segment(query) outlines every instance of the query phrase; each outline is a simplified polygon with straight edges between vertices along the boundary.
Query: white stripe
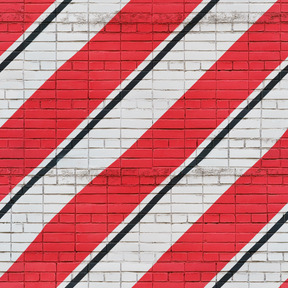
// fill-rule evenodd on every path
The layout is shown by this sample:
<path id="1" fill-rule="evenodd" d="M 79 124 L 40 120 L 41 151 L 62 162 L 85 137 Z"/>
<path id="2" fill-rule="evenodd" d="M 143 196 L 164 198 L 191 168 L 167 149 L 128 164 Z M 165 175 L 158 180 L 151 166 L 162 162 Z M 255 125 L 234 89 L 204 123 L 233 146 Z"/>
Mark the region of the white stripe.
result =
<path id="1" fill-rule="evenodd" d="M 104 5 L 103 1 L 97 0 L 89 2 L 86 0 L 76 0 L 71 2 L 25 50 L 0 73 L 0 91 L 3 91 L 0 97 L 0 127 L 20 108 L 22 104 L 38 90 L 63 64 L 84 47 L 87 42 L 92 39 L 130 0 L 106 0 Z M 59 0 L 50 6 L 27 31 L 1 57 L 2 62 L 8 56 L 10 52 L 18 46 L 21 41 L 28 36 L 51 11 L 63 1 Z"/>
<path id="2" fill-rule="evenodd" d="M 161 200 L 112 250 L 83 280 L 77 287 L 88 287 L 89 283 L 98 287 L 132 287 L 157 261 L 213 204 L 231 186 L 270 149 L 288 128 L 287 97 L 288 76 L 268 94 L 264 100 L 260 103 L 240 122 L 236 126 L 205 159 L 164 196 Z M 182 167 L 178 168 L 175 172 L 142 201 L 140 205 L 91 253 L 59 287 L 63 287 L 109 242 L 151 199 L 163 187 L 198 155 L 209 142 L 214 137 L 227 125 L 228 119 L 211 134 L 189 158 Z M 234 118 L 247 103 L 245 100 L 231 115 L 230 119 Z M 264 81 L 260 87 L 250 95 L 249 99 L 253 99 L 267 81 Z M 272 79 L 279 70 L 278 68 L 266 79 Z M 273 110 L 269 107 L 279 107 Z"/>
<path id="3" fill-rule="evenodd" d="M 36 19 L 27 29 L 15 42 L 11 44 L 7 50 L 2 54 L 0 56 L 0 63 L 4 61 L 23 41 L 34 31 L 45 18 L 51 14 L 54 10 L 63 0 L 56 0 Z"/>
<path id="4" fill-rule="evenodd" d="M 0 222 L 2 226 L 1 231 L 6 231 L 10 238 L 5 244 L 6 259 L 1 267 L 2 272 L 9 268 L 18 257 L 28 246 L 42 229 L 45 224 L 51 220 L 74 195 L 80 191 L 97 175 L 111 164 L 131 146 L 158 118 L 182 96 L 184 92 L 196 82 L 206 71 L 203 70 L 193 73 L 185 72 L 181 70 L 169 69 L 171 59 L 177 59 L 179 64 L 189 63 L 188 59 L 193 63 L 209 68 L 241 35 L 232 31 L 227 31 L 226 27 L 221 26 L 214 32 L 215 24 L 211 23 L 211 15 L 215 16 L 215 21 L 222 16 L 222 11 L 226 9 L 226 17 L 230 17 L 238 23 L 242 20 L 245 24 L 248 17 L 248 11 L 247 7 L 253 5 L 247 1 L 242 4 L 243 12 L 239 18 L 233 18 L 235 9 L 239 9 L 238 5 L 234 7 L 231 0 L 219 4 L 199 25 L 180 42 L 176 46 L 154 70 L 129 93 L 123 101 L 107 115 L 103 121 L 94 129 L 62 160 L 58 163 L 57 168 L 53 170 L 27 192 L 12 208 L 12 212 L 4 216 Z M 39 171 L 39 167 L 45 166 L 48 161 L 48 157 L 44 162 L 20 183 L 1 203 L 0 208 L 18 191 L 20 187 Z M 206 59 L 202 61 L 203 55 L 194 54 L 194 45 L 196 50 L 206 41 L 207 37 L 211 37 L 210 43 L 212 52 L 205 52 Z M 136 75 L 136 71 L 126 80 L 89 117 L 96 115 L 107 101 L 114 97 L 121 87 L 125 87 L 129 80 Z M 186 22 L 198 13 L 208 1 L 200 4 L 197 8 L 189 17 Z M 74 136 L 88 122 L 87 118 L 69 137 Z M 266 5 L 261 5 L 262 14 L 274 3 L 267 1 Z M 223 48 L 223 52 L 216 55 L 215 48 L 220 42 Z M 184 43 L 188 45 L 185 53 L 181 52 Z M 68 139 L 59 146 L 58 151 L 67 144 Z M 142 63 L 138 69 L 142 69 L 146 63 Z M 229 41 L 223 41 L 224 34 Z M 151 59 L 153 52 L 145 62 Z M 56 151 L 51 154 L 50 158 L 55 155 Z M 56 191 L 55 183 L 59 183 Z M 166 44 L 162 43 L 159 49 Z M 165 93 L 161 90 L 166 87 Z M 178 32 L 182 27 L 177 28 Z M 218 9 L 220 13 L 215 13 Z"/>
<path id="5" fill-rule="evenodd" d="M 287 263 L 288 253 L 288 223 L 286 223 L 255 253 L 227 283 L 223 285 L 223 288 L 278 288 L 288 277 L 288 267 Z M 206 288 L 210 288 L 228 272 L 247 251 L 264 236 L 267 232 L 288 210 L 288 205 L 285 205 L 276 216 L 247 244 L 214 278 L 210 283 L 205 286 Z"/>

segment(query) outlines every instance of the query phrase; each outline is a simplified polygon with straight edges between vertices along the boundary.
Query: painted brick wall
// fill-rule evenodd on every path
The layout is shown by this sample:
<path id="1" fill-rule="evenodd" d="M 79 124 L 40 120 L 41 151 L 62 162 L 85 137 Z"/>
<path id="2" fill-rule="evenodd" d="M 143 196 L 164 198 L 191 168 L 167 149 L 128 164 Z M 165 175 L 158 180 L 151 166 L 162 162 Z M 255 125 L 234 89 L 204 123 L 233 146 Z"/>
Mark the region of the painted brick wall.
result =
<path id="1" fill-rule="evenodd" d="M 0 0 L 0 288 L 52 288 L 56 287 L 139 288 L 217 288 L 269 288 L 288 287 L 288 223 L 288 131 L 288 0 L 42 0 Z"/>

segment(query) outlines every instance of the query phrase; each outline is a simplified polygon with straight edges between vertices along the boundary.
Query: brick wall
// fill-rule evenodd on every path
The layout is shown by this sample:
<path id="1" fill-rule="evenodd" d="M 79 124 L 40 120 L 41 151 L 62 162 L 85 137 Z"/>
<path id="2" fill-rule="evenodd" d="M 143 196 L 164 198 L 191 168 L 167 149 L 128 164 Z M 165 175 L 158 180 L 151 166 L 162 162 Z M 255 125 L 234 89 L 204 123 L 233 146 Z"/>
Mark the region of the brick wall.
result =
<path id="1" fill-rule="evenodd" d="M 81 0 L 0 0 L 0 280 L 0 288 L 104 287 L 109 288 L 188 288 L 213 287 L 270 288 L 287 287 L 288 270 L 287 261 L 288 177 L 288 95 L 288 31 L 288 0 Z"/>

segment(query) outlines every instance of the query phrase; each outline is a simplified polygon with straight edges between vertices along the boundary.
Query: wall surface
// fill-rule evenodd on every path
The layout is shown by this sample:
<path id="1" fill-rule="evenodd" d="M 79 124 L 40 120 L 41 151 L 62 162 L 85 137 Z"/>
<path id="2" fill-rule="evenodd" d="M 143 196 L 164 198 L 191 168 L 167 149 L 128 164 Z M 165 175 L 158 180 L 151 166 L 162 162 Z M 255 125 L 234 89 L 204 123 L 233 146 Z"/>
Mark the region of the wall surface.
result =
<path id="1" fill-rule="evenodd" d="M 0 0 L 0 288 L 83 288 L 203 288 L 269 288 L 288 287 L 288 173 L 288 0 L 24 0 Z"/>

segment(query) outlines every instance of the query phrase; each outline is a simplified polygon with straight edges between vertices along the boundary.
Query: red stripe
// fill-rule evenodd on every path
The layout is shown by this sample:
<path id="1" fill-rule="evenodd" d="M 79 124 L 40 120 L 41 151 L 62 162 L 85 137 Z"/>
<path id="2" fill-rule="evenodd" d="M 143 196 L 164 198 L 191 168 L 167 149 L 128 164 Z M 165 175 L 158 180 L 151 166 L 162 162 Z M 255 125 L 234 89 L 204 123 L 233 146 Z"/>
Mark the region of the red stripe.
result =
<path id="1" fill-rule="evenodd" d="M 164 287 L 162 281 L 169 281 L 165 288 L 175 287 L 196 288 L 204 287 L 249 241 L 287 204 L 288 198 L 287 190 L 288 186 L 287 178 L 288 166 L 287 158 L 288 138 L 288 130 L 268 153 L 230 187 L 202 217 L 176 242 L 142 278 L 134 287 L 137 288 Z"/>
<path id="2" fill-rule="evenodd" d="M 211 132 L 222 121 L 266 78 L 268 74 L 280 64 L 288 55 L 287 53 L 278 54 L 270 53 L 263 53 L 263 65 L 269 65 L 268 69 L 256 69 L 253 65 L 256 55 L 263 52 L 263 43 L 272 35 L 269 31 L 273 25 L 268 21 L 272 15 L 280 21 L 279 4 L 275 4 L 240 40 L 236 42 L 212 68 L 150 129 L 131 148 L 80 192 L 44 229 L 26 251 L 1 279 L 2 283 L 11 282 L 16 275 L 21 279 L 27 281 L 27 275 L 33 272 L 35 279 L 44 279 L 45 275 L 56 275 L 58 283 L 62 281 L 138 204 L 149 193 L 179 166 Z M 273 31 L 273 37 L 278 39 L 271 43 L 272 50 L 280 44 L 280 32 Z M 249 41 L 254 43 L 254 48 L 247 50 Z M 48 287 L 54 287 L 54 277 L 50 283 L 47 279 Z M 267 20 L 265 33 L 261 28 Z M 247 59 L 251 60 L 247 67 Z"/>
<path id="3" fill-rule="evenodd" d="M 39 16 L 55 1 L 53 0 L 47 0 L 43 1 L 37 0 L 22 1 L 16 0 L 1 0 L 0 3 L 0 54 L 1 55 L 20 37 Z"/>
<path id="4" fill-rule="evenodd" d="M 187 4 L 182 1 L 170 0 L 171 5 L 167 6 L 167 1 L 162 0 L 152 1 L 132 0 L 78 53 L 68 61 L 30 98 L 24 104 L 3 126 L 0 130 L 0 169 L 2 176 L 0 201 L 4 198 L 12 188 L 36 167 L 93 111 L 150 53 L 168 36 L 201 1 L 197 0 Z M 173 6 L 173 12 L 169 11 Z"/>
<path id="5" fill-rule="evenodd" d="M 280 288 L 288 288 L 288 279 L 279 287 Z"/>

